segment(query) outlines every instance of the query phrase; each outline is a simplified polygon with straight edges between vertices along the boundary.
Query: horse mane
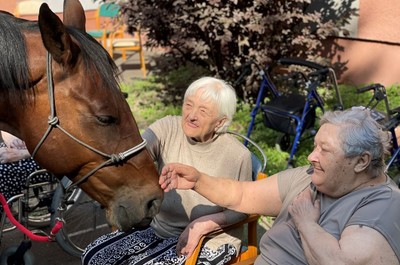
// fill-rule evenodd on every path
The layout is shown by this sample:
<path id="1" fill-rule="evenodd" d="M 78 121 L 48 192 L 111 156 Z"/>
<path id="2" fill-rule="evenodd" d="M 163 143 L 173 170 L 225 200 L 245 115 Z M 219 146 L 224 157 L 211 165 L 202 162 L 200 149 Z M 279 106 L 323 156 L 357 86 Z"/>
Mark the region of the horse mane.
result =
<path id="1" fill-rule="evenodd" d="M 30 91 L 34 96 L 34 90 L 32 88 L 35 84 L 30 82 L 25 38 L 20 29 L 36 31 L 40 31 L 36 21 L 29 21 L 16 18 L 10 14 L 5 12 L 0 12 L 0 97 L 11 102 L 17 102 L 23 106 L 26 104 L 26 99 Z M 68 27 L 68 32 L 78 43 L 81 49 L 86 71 L 88 72 L 87 76 L 93 78 L 93 83 L 97 77 L 101 79 L 102 86 L 97 86 L 95 88 L 104 89 L 120 90 L 118 83 L 118 68 L 108 53 L 98 42 L 85 32 L 82 32 L 74 28 Z M 94 72 L 98 73 L 98 77 L 93 75 Z"/>
<path id="2" fill-rule="evenodd" d="M 25 90 L 30 88 L 29 79 L 29 71 L 27 61 L 27 55 L 24 37 L 17 25 L 19 24 L 17 19 L 9 13 L 1 12 L 0 15 L 0 95 L 5 98 L 11 101 L 16 101 L 21 103 L 25 102 L 26 95 Z"/>
<path id="3" fill-rule="evenodd" d="M 68 28 L 68 33 L 76 39 L 81 49 L 81 53 L 84 61 L 86 70 L 90 73 L 94 72 L 98 73 L 100 78 L 103 85 L 97 88 L 104 89 L 111 89 L 121 91 L 118 82 L 119 70 L 113 59 L 112 59 L 107 51 L 102 47 L 100 43 L 88 34 L 79 30 L 75 28 Z M 92 77 L 94 82 L 96 77 L 92 74 L 87 75 Z"/>

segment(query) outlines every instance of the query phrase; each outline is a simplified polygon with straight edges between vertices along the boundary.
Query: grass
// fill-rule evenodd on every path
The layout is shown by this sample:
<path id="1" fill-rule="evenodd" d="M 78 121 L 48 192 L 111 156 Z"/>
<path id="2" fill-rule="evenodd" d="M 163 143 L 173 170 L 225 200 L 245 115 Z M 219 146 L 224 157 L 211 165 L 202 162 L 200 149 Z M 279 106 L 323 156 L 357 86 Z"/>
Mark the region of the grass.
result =
<path id="1" fill-rule="evenodd" d="M 122 90 L 128 94 L 127 100 L 129 105 L 136 120 L 138 126 L 141 131 L 147 128 L 150 124 L 159 119 L 167 115 L 180 115 L 180 108 L 174 105 L 164 104 L 160 97 L 162 97 L 158 92 L 160 89 L 161 85 L 155 82 L 150 78 L 147 80 L 137 80 L 132 84 L 122 84 Z"/>

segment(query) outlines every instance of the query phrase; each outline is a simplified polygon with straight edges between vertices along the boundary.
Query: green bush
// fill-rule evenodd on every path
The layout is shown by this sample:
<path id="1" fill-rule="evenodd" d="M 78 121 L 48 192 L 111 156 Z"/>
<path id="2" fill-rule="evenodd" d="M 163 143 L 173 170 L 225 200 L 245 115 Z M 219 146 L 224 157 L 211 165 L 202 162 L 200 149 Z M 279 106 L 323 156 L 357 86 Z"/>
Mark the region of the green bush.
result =
<path id="1" fill-rule="evenodd" d="M 137 80 L 132 84 L 122 84 L 121 87 L 122 91 L 128 93 L 127 101 L 136 120 L 138 127 L 142 131 L 155 121 L 167 115 L 176 115 L 180 113 L 180 106 L 172 104 L 166 104 L 162 101 L 162 97 L 159 92 L 163 86 L 159 83 L 155 81 L 154 77 L 150 77 L 146 80 Z"/>

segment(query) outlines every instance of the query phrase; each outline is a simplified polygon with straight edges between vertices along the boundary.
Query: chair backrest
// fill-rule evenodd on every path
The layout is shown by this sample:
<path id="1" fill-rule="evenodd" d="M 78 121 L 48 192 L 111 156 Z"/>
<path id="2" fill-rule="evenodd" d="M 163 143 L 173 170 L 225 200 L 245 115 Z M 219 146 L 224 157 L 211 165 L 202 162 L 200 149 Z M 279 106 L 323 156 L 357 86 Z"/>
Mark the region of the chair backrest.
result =
<path id="1" fill-rule="evenodd" d="M 102 4 L 98 7 L 96 17 L 96 25 L 98 29 L 102 27 L 101 26 L 102 20 L 107 19 L 111 19 L 115 18 L 119 15 L 120 7 L 118 4 L 110 3 L 104 3 L 106 4 Z"/>
<path id="2" fill-rule="evenodd" d="M 266 177 L 265 172 L 266 167 L 267 163 L 267 158 L 264 152 L 260 146 L 255 142 L 246 136 L 235 132 L 229 131 L 227 132 L 243 139 L 245 143 L 249 143 L 257 150 L 257 154 L 253 152 L 251 153 L 252 165 L 252 180 L 257 180 L 257 179 Z"/>
<path id="3" fill-rule="evenodd" d="M 252 163 L 252 180 L 256 180 L 258 175 L 260 172 L 264 172 L 262 163 L 258 157 L 259 156 L 255 155 L 252 151 L 251 155 Z"/>
<path id="4" fill-rule="evenodd" d="M 120 8 L 121 7 L 117 4 L 111 3 L 106 3 L 99 6 L 99 8 L 98 13 L 99 17 L 111 17 L 111 18 L 115 17 L 119 14 Z"/>

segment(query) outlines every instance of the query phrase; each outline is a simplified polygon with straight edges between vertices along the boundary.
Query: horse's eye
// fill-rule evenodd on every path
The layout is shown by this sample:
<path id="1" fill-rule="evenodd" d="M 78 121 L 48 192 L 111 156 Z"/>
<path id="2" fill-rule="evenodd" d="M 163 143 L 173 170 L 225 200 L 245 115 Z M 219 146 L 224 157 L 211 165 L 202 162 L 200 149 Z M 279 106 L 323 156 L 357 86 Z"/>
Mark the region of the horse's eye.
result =
<path id="1" fill-rule="evenodd" d="M 102 125 L 108 125 L 115 124 L 117 120 L 118 119 L 112 116 L 97 116 L 97 118 L 98 122 Z"/>

